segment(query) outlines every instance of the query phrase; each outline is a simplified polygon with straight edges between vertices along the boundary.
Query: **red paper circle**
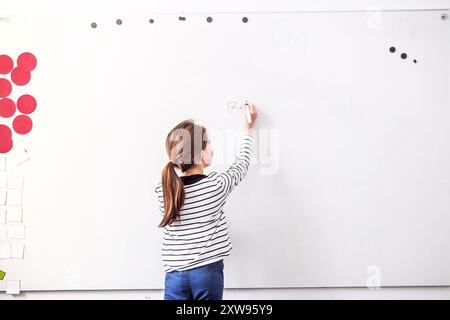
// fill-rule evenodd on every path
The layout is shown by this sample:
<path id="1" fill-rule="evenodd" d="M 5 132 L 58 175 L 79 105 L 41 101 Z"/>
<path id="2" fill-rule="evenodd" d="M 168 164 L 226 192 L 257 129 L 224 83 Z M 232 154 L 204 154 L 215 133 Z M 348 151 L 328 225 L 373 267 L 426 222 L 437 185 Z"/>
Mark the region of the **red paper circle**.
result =
<path id="1" fill-rule="evenodd" d="M 0 137 L 0 153 L 6 153 L 10 151 L 12 149 L 13 145 L 13 141 L 11 138 L 5 137 Z"/>
<path id="2" fill-rule="evenodd" d="M 7 55 L 0 55 L 0 74 L 8 74 L 12 71 L 14 64 L 13 60 Z"/>
<path id="3" fill-rule="evenodd" d="M 10 95 L 12 91 L 12 87 L 11 83 L 7 79 L 1 78 L 0 79 L 0 98 L 6 97 Z"/>
<path id="4" fill-rule="evenodd" d="M 13 116 L 16 111 L 16 106 L 13 100 L 12 100 L 8 98 L 4 98 L 0 100 L 0 116 L 6 118 Z"/>
<path id="5" fill-rule="evenodd" d="M 31 131 L 32 127 L 32 121 L 28 116 L 24 115 L 18 115 L 13 121 L 13 127 L 15 131 L 19 134 L 26 134 Z"/>
<path id="6" fill-rule="evenodd" d="M 2 124 L 0 124 L 0 138 L 6 137 L 10 138 L 12 137 L 12 133 L 11 129 L 7 126 Z"/>
<path id="7" fill-rule="evenodd" d="M 20 112 L 24 114 L 31 114 L 36 108 L 37 103 L 34 97 L 30 95 L 27 94 L 20 96 L 17 102 L 17 107 Z"/>
<path id="8" fill-rule="evenodd" d="M 15 84 L 19 86 L 23 86 L 27 84 L 30 80 L 31 79 L 31 75 L 30 72 L 25 71 L 18 67 L 16 68 L 14 68 L 11 73 L 11 79 Z"/>
<path id="9" fill-rule="evenodd" d="M 30 72 L 35 69 L 37 62 L 37 61 L 34 55 L 28 52 L 27 52 L 20 54 L 17 60 L 17 64 L 19 68 L 26 72 Z"/>

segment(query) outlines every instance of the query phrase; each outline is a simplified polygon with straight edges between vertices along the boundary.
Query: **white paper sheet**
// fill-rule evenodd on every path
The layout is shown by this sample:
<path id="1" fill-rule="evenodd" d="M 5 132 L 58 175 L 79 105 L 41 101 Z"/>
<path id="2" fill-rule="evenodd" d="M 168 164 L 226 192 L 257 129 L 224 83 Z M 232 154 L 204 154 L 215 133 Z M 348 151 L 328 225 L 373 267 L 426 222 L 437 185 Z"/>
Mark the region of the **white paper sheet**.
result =
<path id="1" fill-rule="evenodd" d="M 7 194 L 6 190 L 0 190 L 0 205 L 4 205 L 2 206 L 6 205 L 6 200 Z"/>
<path id="2" fill-rule="evenodd" d="M 10 224 L 12 225 L 8 225 L 8 237 L 11 239 L 24 239 L 25 237 L 25 225 L 21 224 Z"/>
<path id="3" fill-rule="evenodd" d="M 7 212 L 6 207 L 0 207 L 0 224 L 5 224 L 6 222 L 6 218 Z"/>
<path id="4" fill-rule="evenodd" d="M 4 174 L 0 174 L 0 189 L 6 189 L 7 187 L 8 175 Z"/>
<path id="5" fill-rule="evenodd" d="M 4 241 L 7 240 L 7 230 L 8 230 L 6 225 L 0 225 L 0 241 Z"/>
<path id="6" fill-rule="evenodd" d="M 7 222 L 12 222 L 21 223 L 23 220 L 23 208 L 21 207 L 11 207 L 7 208 Z"/>
<path id="7" fill-rule="evenodd" d="M 21 294 L 20 293 L 20 281 L 18 280 L 7 280 L 6 283 L 6 294 L 15 295 Z"/>
<path id="8" fill-rule="evenodd" d="M 8 189 L 19 190 L 23 190 L 24 178 L 23 176 L 19 176 L 11 175 L 8 178 L 7 187 Z"/>
<path id="9" fill-rule="evenodd" d="M 11 244 L 11 254 L 12 258 L 17 259 L 23 259 L 24 257 L 25 244 L 12 243 Z"/>
<path id="10" fill-rule="evenodd" d="M 21 206 L 22 204 L 22 191 L 18 190 L 8 190 L 7 193 L 7 205 L 10 206 Z M 0 204 L 1 202 L 1 196 L 0 198 Z M 1 194 L 1 190 L 0 192 Z"/>
<path id="11" fill-rule="evenodd" d="M 11 257 L 11 247 L 10 243 L 0 243 L 0 259 L 10 259 Z"/>

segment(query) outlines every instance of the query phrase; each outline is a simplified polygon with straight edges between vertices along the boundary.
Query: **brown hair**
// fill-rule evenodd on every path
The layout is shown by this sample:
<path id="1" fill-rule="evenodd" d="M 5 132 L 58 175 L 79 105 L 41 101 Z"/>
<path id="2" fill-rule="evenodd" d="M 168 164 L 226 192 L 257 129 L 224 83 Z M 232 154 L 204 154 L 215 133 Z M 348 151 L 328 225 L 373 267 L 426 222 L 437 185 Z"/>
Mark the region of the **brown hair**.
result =
<path id="1" fill-rule="evenodd" d="M 162 171 L 162 183 L 164 203 L 164 216 L 158 227 L 164 227 L 180 219 L 180 210 L 184 203 L 185 197 L 184 186 L 181 179 L 176 172 L 175 167 L 184 172 L 192 168 L 197 164 L 201 162 L 201 151 L 207 147 L 208 139 L 206 129 L 202 126 L 195 124 L 193 120 L 185 120 L 180 123 L 169 132 L 166 139 L 166 149 L 169 159 L 169 161 Z"/>

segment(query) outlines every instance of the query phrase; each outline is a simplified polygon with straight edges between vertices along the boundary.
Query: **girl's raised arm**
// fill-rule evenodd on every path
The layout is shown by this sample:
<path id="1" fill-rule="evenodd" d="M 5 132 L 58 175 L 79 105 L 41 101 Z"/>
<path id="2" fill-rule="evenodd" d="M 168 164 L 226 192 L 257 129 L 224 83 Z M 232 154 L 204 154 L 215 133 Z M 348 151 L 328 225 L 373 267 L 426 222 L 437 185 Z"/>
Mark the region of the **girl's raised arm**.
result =
<path id="1" fill-rule="evenodd" d="M 252 104 L 248 104 L 248 110 L 244 110 L 245 116 L 244 135 L 243 135 L 239 144 L 237 157 L 233 163 L 225 172 L 217 174 L 216 178 L 227 194 L 231 193 L 236 186 L 243 180 L 247 173 L 251 159 L 253 148 L 253 139 L 250 133 L 256 119 L 257 115 L 256 107 Z M 251 115 L 251 122 L 249 118 Z"/>

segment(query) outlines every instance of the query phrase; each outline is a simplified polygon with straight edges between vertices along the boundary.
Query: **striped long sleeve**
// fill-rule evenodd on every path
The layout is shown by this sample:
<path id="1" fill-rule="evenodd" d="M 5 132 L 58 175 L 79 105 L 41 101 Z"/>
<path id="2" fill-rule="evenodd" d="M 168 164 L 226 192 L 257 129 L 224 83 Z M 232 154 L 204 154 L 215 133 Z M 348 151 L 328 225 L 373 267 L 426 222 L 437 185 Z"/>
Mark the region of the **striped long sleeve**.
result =
<path id="1" fill-rule="evenodd" d="M 253 140 L 252 136 L 248 135 L 244 135 L 241 139 L 238 149 L 238 153 L 236 159 L 232 165 L 224 172 L 219 174 L 210 174 L 210 176 L 216 178 L 218 182 L 222 187 L 227 195 L 232 192 L 237 185 L 242 181 L 247 174 L 251 159 L 253 146 Z"/>

